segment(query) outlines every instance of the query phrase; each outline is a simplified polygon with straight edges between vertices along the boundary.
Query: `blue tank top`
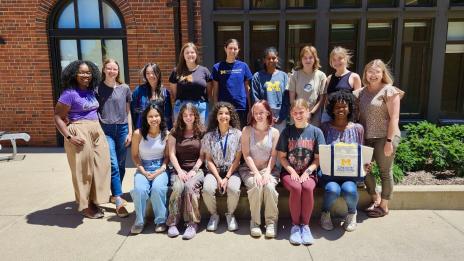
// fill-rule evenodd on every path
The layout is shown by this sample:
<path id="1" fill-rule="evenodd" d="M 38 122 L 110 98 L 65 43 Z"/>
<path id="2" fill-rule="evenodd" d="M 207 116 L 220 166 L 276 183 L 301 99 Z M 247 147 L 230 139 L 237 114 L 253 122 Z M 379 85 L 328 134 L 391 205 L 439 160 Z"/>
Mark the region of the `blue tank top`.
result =
<path id="1" fill-rule="evenodd" d="M 336 76 L 335 73 L 331 75 L 331 77 L 327 90 L 327 94 L 330 94 L 337 91 L 344 90 L 352 92 L 353 88 L 349 83 L 349 78 L 352 72 L 349 72 L 344 75 L 340 76 Z"/>

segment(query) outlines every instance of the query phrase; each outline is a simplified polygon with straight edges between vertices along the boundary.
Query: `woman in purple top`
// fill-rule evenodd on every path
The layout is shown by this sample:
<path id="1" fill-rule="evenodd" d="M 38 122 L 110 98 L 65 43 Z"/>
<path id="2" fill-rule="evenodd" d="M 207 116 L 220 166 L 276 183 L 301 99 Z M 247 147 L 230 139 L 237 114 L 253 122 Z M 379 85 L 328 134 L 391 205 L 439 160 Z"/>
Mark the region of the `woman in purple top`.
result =
<path id="1" fill-rule="evenodd" d="M 338 91 L 329 95 L 328 102 L 326 109 L 332 119 L 331 121 L 322 123 L 321 128 L 325 137 L 327 144 L 331 144 L 340 142 L 363 144 L 364 129 L 362 125 L 351 122 L 355 99 L 352 93 L 347 91 Z M 329 177 L 323 174 L 321 181 L 325 191 L 324 195 L 324 199 L 321 216 L 321 225 L 324 230 L 331 230 L 334 228 L 330 216 L 330 209 L 341 194 L 347 204 L 348 214 L 345 219 L 343 227 L 346 231 L 350 232 L 355 230 L 357 225 L 356 221 L 357 205 L 359 197 L 357 190 L 356 179 L 341 177 Z"/>
<path id="2" fill-rule="evenodd" d="M 65 149 L 72 174 L 72 178 L 76 200 L 78 204 L 78 209 L 84 217 L 91 218 L 100 218 L 104 216 L 103 211 L 96 205 L 108 202 L 110 185 L 110 162 L 109 147 L 103 131 L 100 125 L 97 112 L 99 105 L 95 95 L 95 90 L 101 80 L 101 76 L 98 67 L 91 62 L 87 61 L 76 60 L 68 65 L 62 72 L 62 86 L 64 90 L 60 96 L 56 105 L 54 119 L 57 128 L 65 138 Z"/>

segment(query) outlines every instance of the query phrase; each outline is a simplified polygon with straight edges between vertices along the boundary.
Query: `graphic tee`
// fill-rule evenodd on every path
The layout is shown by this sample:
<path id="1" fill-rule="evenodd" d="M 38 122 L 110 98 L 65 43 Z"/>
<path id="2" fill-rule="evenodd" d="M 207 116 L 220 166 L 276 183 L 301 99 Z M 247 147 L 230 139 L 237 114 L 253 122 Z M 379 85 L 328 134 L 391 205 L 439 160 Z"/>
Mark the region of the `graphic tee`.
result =
<path id="1" fill-rule="evenodd" d="M 188 75 L 178 76 L 175 70 L 173 70 L 169 78 L 169 82 L 177 85 L 177 95 L 176 100 L 191 100 L 196 101 L 200 100 L 207 101 L 207 82 L 211 81 L 211 73 L 206 67 L 202 66 L 198 66 L 194 71 L 190 71 Z"/>
<path id="2" fill-rule="evenodd" d="M 97 111 L 99 107 L 99 104 L 96 98 L 94 90 L 81 90 L 76 88 L 72 88 L 64 91 L 60 96 L 58 100 L 61 103 L 70 107 L 68 114 L 68 119 L 72 122 L 80 120 L 98 120 L 98 116 Z"/>
<path id="3" fill-rule="evenodd" d="M 251 90 L 252 104 L 260 100 L 266 100 L 273 111 L 274 117 L 284 119 L 286 118 L 286 115 L 280 115 L 281 109 L 284 103 L 284 93 L 287 88 L 288 82 L 288 75 L 284 72 L 279 70 L 273 74 L 269 74 L 264 70 L 254 73 L 251 85 Z"/>
<path id="4" fill-rule="evenodd" d="M 290 125 L 284 129 L 279 138 L 276 150 L 287 153 L 287 159 L 291 167 L 300 175 L 307 169 L 314 160 L 315 154 L 319 154 L 318 145 L 325 144 L 325 140 L 322 131 L 318 128 L 312 125 L 308 125 L 306 128 L 297 128 L 293 125 Z"/>
<path id="5" fill-rule="evenodd" d="M 234 63 L 228 63 L 224 61 L 217 63 L 213 66 L 212 73 L 212 79 L 218 82 L 219 88 L 218 101 L 222 101 L 229 102 L 234 105 L 237 110 L 247 110 L 247 100 L 245 88 L 245 80 L 251 81 L 252 75 L 250 70 L 247 64 L 241 61 L 236 60 Z"/>

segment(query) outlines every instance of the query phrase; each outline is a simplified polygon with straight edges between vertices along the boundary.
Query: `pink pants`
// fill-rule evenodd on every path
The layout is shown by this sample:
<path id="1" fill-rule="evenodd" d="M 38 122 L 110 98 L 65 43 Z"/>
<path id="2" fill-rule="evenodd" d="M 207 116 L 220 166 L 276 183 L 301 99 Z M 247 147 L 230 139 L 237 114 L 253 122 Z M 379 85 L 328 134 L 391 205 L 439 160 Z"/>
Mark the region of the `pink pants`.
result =
<path id="1" fill-rule="evenodd" d="M 285 172 L 281 174 L 281 179 L 284 186 L 290 193 L 289 201 L 289 205 L 292 222 L 295 225 L 309 225 L 310 220 L 313 209 L 314 203 L 314 199 L 313 192 L 316 186 L 316 181 L 314 176 L 310 176 L 310 179 L 302 183 L 291 180 L 291 175 Z"/>

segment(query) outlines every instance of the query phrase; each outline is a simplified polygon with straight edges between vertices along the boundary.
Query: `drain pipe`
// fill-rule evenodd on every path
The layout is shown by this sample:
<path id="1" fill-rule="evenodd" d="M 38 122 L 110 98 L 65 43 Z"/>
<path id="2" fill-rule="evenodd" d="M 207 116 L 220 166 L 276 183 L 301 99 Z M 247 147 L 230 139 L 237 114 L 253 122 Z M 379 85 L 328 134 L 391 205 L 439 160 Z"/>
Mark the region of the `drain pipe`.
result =
<path id="1" fill-rule="evenodd" d="M 178 58 L 181 48 L 181 44 L 182 38 L 181 34 L 180 15 L 180 0 L 174 0 L 172 1 L 167 3 L 167 7 L 172 7 L 173 9 L 174 24 L 173 25 L 174 32 L 175 52 L 176 61 L 178 61 L 179 57 Z"/>
<path id="2" fill-rule="evenodd" d="M 195 23 L 194 16 L 195 4 L 195 0 L 186 0 L 188 1 L 187 6 L 187 10 L 188 28 L 188 36 L 189 42 L 191 42 L 196 43 L 195 34 Z"/>

